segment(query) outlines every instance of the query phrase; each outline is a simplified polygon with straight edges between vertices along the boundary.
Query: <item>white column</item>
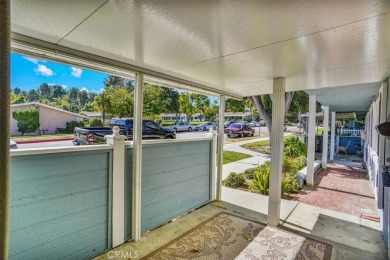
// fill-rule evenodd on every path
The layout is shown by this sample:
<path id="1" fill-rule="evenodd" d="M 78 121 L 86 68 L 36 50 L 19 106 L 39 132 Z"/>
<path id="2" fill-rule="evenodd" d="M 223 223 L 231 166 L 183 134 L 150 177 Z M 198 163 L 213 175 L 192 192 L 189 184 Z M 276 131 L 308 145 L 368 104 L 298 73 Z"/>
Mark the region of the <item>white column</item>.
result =
<path id="1" fill-rule="evenodd" d="M 126 137 L 122 135 L 119 135 L 119 127 L 115 126 L 113 129 L 113 135 L 106 136 L 107 144 L 112 145 L 113 147 L 112 168 L 113 166 L 112 175 L 112 247 L 115 247 L 124 243 L 125 241 L 125 185 L 125 143 Z"/>
<path id="2" fill-rule="evenodd" d="M 306 182 L 309 186 L 314 184 L 314 169 L 315 147 L 315 136 L 316 108 L 316 99 L 315 95 L 310 95 L 309 98 L 309 110 L 308 131 L 308 142 L 307 163 L 307 171 Z"/>
<path id="3" fill-rule="evenodd" d="M 133 131 L 133 185 L 132 218 L 132 239 L 137 242 L 141 237 L 141 183 L 142 161 L 142 127 L 143 105 L 143 74 L 136 74 L 136 79 L 135 77 L 136 84 L 134 92 L 134 108 Z"/>
<path id="4" fill-rule="evenodd" d="M 9 221 L 10 199 L 10 144 L 9 140 L 10 134 L 10 52 L 11 48 L 10 43 L 11 36 L 10 35 L 10 0 L 2 0 L 0 3 L 0 101 L 0 114 L 1 118 L 0 129 L 0 204 L 0 259 L 8 259 L 9 235 Z"/>
<path id="5" fill-rule="evenodd" d="M 216 200 L 219 201 L 221 200 L 222 184 L 223 161 L 223 156 L 224 134 L 224 124 L 225 102 L 225 96 L 220 95 L 219 114 L 218 130 L 217 159 L 217 173 L 216 184 L 217 188 L 216 193 Z"/>
<path id="6" fill-rule="evenodd" d="M 323 139 L 322 158 L 322 167 L 323 169 L 327 169 L 328 153 L 328 140 L 329 122 L 329 106 L 324 106 L 324 110 L 323 127 Z"/>
<path id="7" fill-rule="evenodd" d="M 272 117 L 271 144 L 271 170 L 269 184 L 269 196 L 268 219 L 268 224 L 274 226 L 278 226 L 280 221 L 281 190 L 282 170 L 283 156 L 284 128 L 285 106 L 285 78 L 275 78 L 273 81 L 273 89 L 272 112 Z"/>
<path id="8" fill-rule="evenodd" d="M 331 138 L 330 155 L 330 160 L 332 163 L 334 159 L 335 149 L 335 128 L 336 112 L 332 112 L 331 117 Z"/>
<path id="9" fill-rule="evenodd" d="M 212 201 L 216 200 L 217 192 L 216 193 L 217 187 L 216 179 L 217 161 L 217 156 L 216 152 L 217 150 L 218 136 L 217 131 L 215 131 L 212 129 L 210 129 L 210 132 L 206 134 L 206 136 L 211 138 L 212 141 L 211 146 L 211 164 L 210 168 L 211 178 L 211 199 Z"/>

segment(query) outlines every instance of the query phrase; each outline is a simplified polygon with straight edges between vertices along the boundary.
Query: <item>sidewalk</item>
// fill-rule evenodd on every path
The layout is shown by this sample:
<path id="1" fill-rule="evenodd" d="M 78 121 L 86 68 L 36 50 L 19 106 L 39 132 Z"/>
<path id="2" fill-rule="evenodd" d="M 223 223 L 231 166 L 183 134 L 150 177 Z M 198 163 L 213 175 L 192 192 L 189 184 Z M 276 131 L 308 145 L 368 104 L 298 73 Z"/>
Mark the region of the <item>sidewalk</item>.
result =
<path id="1" fill-rule="evenodd" d="M 252 155 L 253 157 L 248 158 L 230 163 L 223 165 L 222 181 L 232 172 L 239 173 L 243 173 L 246 169 L 253 168 L 264 163 L 268 160 L 270 160 L 270 155 L 264 154 L 259 153 L 242 147 L 240 145 L 259 141 L 268 140 L 268 137 L 264 138 L 260 138 L 242 141 L 233 143 L 225 144 L 224 147 L 224 151 L 229 151 L 238 152 L 246 154 Z"/>

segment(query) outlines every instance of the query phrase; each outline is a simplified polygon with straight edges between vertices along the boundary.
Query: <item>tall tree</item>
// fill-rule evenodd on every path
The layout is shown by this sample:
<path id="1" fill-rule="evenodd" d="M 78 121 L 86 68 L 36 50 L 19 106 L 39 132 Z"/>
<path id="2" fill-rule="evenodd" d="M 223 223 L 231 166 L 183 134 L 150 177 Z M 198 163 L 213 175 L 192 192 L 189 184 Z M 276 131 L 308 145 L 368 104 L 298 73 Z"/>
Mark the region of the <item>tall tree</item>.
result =
<path id="1" fill-rule="evenodd" d="M 54 85 L 52 86 L 53 90 L 53 98 L 62 98 L 66 95 L 66 91 L 63 86 L 59 85 Z"/>
<path id="2" fill-rule="evenodd" d="M 226 101 L 226 111 L 229 112 L 245 112 L 245 102 L 244 100 L 228 99 Z"/>
<path id="3" fill-rule="evenodd" d="M 264 95 L 260 95 L 252 96 L 250 97 L 257 110 L 259 111 L 267 126 L 267 127 L 269 134 L 271 134 L 272 126 L 272 95 L 268 94 Z M 285 95 L 285 113 L 287 114 L 294 95 L 294 92 L 286 92 Z"/>
<path id="4" fill-rule="evenodd" d="M 39 86 L 38 91 L 40 93 L 40 97 L 43 99 L 46 99 L 52 101 L 53 96 L 53 91 L 52 86 L 51 86 L 46 83 L 44 83 Z"/>
<path id="5" fill-rule="evenodd" d="M 31 89 L 28 93 L 28 98 L 31 102 L 38 101 L 40 99 L 40 95 L 38 91 L 34 89 Z"/>
<path id="6" fill-rule="evenodd" d="M 16 96 L 17 95 L 21 93 L 21 89 L 17 87 L 13 89 L 13 92 Z"/>
<path id="7" fill-rule="evenodd" d="M 106 91 L 109 97 L 109 106 L 107 110 L 107 112 L 112 114 L 113 115 L 121 117 L 131 117 L 134 115 L 133 114 L 134 93 L 127 90 L 128 89 L 122 88 L 106 88 Z"/>
<path id="8" fill-rule="evenodd" d="M 80 108 L 79 98 L 79 94 L 80 90 L 78 88 L 72 87 L 67 93 L 68 98 L 71 108 L 70 106 L 70 111 L 77 113 L 78 113 Z"/>
<path id="9" fill-rule="evenodd" d="M 110 99 L 109 94 L 106 90 L 103 90 L 99 95 L 95 97 L 95 101 L 94 102 L 100 110 L 102 113 L 102 119 L 103 123 L 105 122 L 106 114 L 107 110 L 109 110 L 110 103 Z"/>
<path id="10" fill-rule="evenodd" d="M 88 101 L 88 94 L 87 90 L 84 89 L 80 91 L 79 94 L 79 101 L 80 107 L 84 107 L 85 105 Z"/>
<path id="11" fill-rule="evenodd" d="M 187 116 L 187 122 L 190 122 L 191 116 L 195 114 L 196 112 L 196 95 L 195 97 L 194 93 L 186 92 L 182 92 L 179 96 L 179 111 Z"/>

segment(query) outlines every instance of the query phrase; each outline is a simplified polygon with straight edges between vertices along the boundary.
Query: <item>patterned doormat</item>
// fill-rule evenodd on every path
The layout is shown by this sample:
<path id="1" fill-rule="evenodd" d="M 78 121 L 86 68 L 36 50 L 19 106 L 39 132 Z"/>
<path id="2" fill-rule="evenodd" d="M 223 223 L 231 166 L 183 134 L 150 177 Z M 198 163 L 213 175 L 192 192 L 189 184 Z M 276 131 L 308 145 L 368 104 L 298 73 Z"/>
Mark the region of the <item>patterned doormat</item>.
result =
<path id="1" fill-rule="evenodd" d="M 274 227 L 268 226 L 226 213 L 220 213 L 199 225 L 168 244 L 160 248 L 143 258 L 144 259 L 219 259 L 227 260 L 232 259 L 259 259 L 263 260 L 268 259 L 311 259 L 326 260 L 330 259 L 332 251 L 332 245 L 297 235 Z"/>

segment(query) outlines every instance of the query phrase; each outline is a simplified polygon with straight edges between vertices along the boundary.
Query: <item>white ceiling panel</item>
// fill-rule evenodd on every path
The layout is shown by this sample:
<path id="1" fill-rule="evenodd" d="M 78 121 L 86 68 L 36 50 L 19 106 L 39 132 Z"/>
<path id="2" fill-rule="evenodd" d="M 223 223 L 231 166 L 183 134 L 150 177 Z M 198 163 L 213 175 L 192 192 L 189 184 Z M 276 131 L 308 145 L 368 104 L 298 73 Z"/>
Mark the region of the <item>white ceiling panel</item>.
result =
<path id="1" fill-rule="evenodd" d="M 26 1 L 14 3 L 12 25 L 13 32 L 52 42 L 59 39 L 59 45 L 171 75 L 219 89 L 239 93 L 243 96 L 272 92 L 272 78 L 277 77 L 286 77 L 287 90 L 310 89 L 381 81 L 390 74 L 390 1 L 383 0 L 273 1 L 232 1 L 182 1 L 178 0 L 156 1 L 149 0 L 108 1 L 104 3 L 97 1 L 42 1 L 51 3 L 46 5 L 37 0 Z M 374 71 L 362 71 L 366 69 L 377 69 Z"/>
<path id="2" fill-rule="evenodd" d="M 57 43 L 85 19 L 102 5 L 106 0 L 52 0 L 19 0 L 15 1 L 11 1 L 11 30 L 14 32 L 53 43 Z"/>

